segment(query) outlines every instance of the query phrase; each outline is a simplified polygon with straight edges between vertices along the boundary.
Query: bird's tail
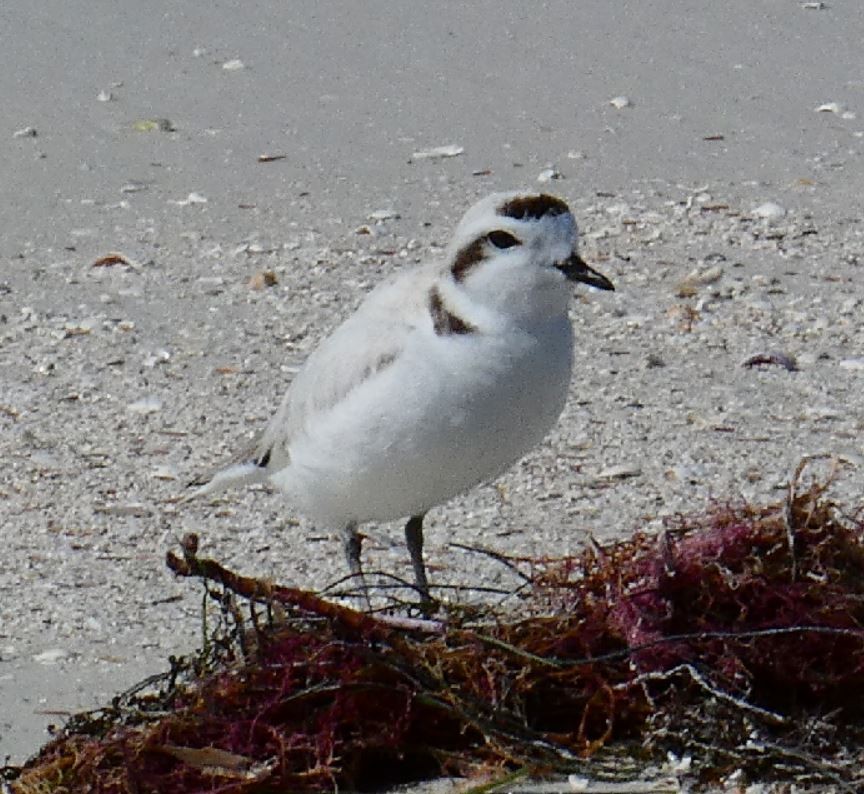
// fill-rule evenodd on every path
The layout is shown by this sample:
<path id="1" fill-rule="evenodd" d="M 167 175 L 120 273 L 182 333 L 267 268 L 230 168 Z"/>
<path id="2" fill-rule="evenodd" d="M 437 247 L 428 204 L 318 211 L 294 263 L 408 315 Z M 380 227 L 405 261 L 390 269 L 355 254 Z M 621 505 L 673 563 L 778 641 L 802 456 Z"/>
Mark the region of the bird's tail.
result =
<path id="1" fill-rule="evenodd" d="M 187 485 L 187 493 L 179 500 L 182 504 L 197 498 L 218 492 L 222 490 L 247 484 L 263 481 L 267 479 L 267 470 L 259 465 L 256 461 L 247 459 L 219 468 L 197 478 Z"/>

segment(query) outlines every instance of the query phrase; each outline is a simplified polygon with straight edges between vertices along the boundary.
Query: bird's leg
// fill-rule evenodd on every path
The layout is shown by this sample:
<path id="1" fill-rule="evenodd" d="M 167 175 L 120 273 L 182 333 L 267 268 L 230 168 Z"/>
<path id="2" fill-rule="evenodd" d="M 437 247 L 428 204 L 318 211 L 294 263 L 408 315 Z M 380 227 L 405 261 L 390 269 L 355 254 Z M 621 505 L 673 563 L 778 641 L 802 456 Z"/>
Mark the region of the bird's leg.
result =
<path id="1" fill-rule="evenodd" d="M 351 575 L 357 579 L 363 591 L 367 605 L 371 610 L 371 603 L 369 597 L 368 589 L 362 567 L 361 558 L 362 540 L 362 536 L 358 531 L 356 522 L 351 522 L 342 529 L 343 539 L 343 547 L 346 559 Z"/>
<path id="2" fill-rule="evenodd" d="M 422 597 L 424 611 L 433 603 L 429 590 L 427 577 L 423 557 L 423 530 L 422 526 L 424 514 L 412 516 L 407 522 L 405 528 L 405 536 L 412 564 L 416 586 Z"/>

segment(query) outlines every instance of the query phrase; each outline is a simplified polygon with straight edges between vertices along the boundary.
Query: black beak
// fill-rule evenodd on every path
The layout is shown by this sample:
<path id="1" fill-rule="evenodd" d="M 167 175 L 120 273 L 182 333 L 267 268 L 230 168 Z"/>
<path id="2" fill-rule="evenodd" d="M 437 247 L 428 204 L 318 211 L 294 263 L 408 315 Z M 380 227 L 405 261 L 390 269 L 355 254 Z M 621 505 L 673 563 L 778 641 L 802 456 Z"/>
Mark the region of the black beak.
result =
<path id="1" fill-rule="evenodd" d="M 570 281 L 584 283 L 595 288 L 603 290 L 614 291 L 614 286 L 610 280 L 587 265 L 576 252 L 573 252 L 569 258 L 558 264 L 556 266 L 565 276 Z"/>

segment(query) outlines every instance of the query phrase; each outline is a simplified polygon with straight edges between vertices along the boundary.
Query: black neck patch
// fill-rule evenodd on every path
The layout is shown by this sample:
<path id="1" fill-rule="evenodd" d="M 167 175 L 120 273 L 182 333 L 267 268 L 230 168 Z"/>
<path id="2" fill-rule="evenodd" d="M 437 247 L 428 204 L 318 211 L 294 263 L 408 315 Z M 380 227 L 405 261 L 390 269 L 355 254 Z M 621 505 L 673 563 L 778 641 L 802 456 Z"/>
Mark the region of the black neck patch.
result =
<path id="1" fill-rule="evenodd" d="M 517 219 L 539 219 L 547 215 L 552 216 L 558 216 L 570 212 L 567 204 L 559 198 L 546 194 L 526 196 L 518 196 L 505 202 L 497 208 L 497 215 Z"/>
<path id="2" fill-rule="evenodd" d="M 459 334 L 470 334 L 476 331 L 475 327 L 446 308 L 441 295 L 436 286 L 430 290 L 428 304 L 435 334 L 441 336 Z"/>

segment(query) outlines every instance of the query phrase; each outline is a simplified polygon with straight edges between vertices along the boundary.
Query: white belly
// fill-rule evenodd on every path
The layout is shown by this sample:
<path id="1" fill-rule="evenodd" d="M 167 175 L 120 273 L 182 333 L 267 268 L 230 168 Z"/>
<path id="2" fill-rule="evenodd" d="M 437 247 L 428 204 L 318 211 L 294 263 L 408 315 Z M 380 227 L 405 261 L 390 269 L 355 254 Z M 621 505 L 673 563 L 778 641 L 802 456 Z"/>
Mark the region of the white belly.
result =
<path id="1" fill-rule="evenodd" d="M 502 473 L 543 439 L 560 415 L 566 399 L 572 366 L 572 330 L 565 316 L 536 333 L 478 338 L 467 335 L 422 340 L 376 377 L 355 389 L 337 406 L 309 423 L 305 432 L 289 446 L 290 466 L 273 474 L 272 481 L 302 513 L 319 523 L 337 527 L 350 521 L 389 520 L 418 514 Z"/>

